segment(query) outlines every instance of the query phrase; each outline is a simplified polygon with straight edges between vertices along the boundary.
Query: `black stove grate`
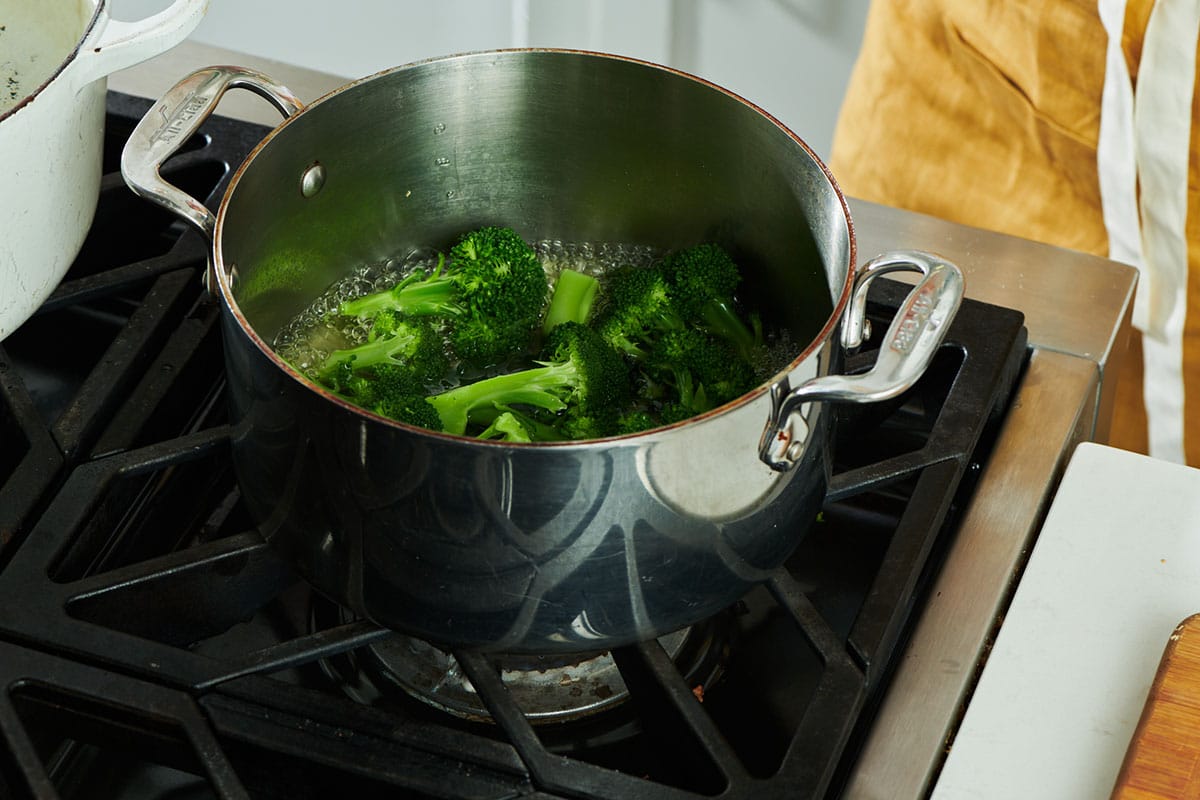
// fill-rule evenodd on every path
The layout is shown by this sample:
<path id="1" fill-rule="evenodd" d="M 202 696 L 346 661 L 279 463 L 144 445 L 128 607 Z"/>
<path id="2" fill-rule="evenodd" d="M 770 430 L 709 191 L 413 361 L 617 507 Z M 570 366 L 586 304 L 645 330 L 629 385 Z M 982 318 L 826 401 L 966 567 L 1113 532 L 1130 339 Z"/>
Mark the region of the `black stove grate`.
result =
<path id="1" fill-rule="evenodd" d="M 125 189 L 116 170 L 121 145 L 149 103 L 110 93 L 104 185 L 93 235 L 61 287 L 32 320 L 0 345 L 0 672 L 9 691 L 0 698 L 0 795 L 48 797 L 357 797 L 816 798 L 834 794 L 929 576 L 935 569 L 960 503 L 968 496 L 1024 359 L 1022 315 L 967 300 L 931 370 L 913 390 L 887 406 L 846 410 L 838 428 L 838 468 L 824 510 L 792 560 L 730 611 L 737 636 L 718 643 L 721 666 L 708 685 L 691 685 L 658 641 L 639 644 L 612 653 L 631 697 L 615 710 L 581 721 L 537 727 L 526 720 L 489 657 L 454 654 L 495 722 L 464 721 L 394 693 L 357 703 L 329 679 L 355 653 L 392 635 L 363 620 L 313 624 L 313 597 L 256 533 L 237 495 L 222 396 L 222 361 L 215 306 L 199 290 L 206 251 L 200 239 Z M 265 132 L 256 126 L 215 118 L 163 172 L 197 196 L 218 197 L 230 172 Z M 872 315 L 886 321 L 904 288 L 882 283 L 873 296 Z M 869 346 L 850 366 L 872 360 Z"/>

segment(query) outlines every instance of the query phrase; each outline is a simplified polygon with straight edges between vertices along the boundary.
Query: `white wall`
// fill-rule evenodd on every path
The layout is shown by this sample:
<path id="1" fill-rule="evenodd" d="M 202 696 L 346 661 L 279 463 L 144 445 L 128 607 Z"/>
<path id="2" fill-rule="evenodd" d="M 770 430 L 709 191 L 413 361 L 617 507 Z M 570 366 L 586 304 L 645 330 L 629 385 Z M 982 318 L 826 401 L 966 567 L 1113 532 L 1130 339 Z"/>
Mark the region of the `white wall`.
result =
<path id="1" fill-rule="evenodd" d="M 202 42 L 352 78 L 411 61 L 458 52 L 516 46 L 576 47 L 618 53 L 662 63 L 702 76 L 755 102 L 795 131 L 822 155 L 827 155 L 838 108 L 860 41 L 868 0 L 211 0 L 210 12 L 191 38 Z M 168 5 L 168 0 L 111 0 L 115 16 L 127 19 L 144 16 Z"/>

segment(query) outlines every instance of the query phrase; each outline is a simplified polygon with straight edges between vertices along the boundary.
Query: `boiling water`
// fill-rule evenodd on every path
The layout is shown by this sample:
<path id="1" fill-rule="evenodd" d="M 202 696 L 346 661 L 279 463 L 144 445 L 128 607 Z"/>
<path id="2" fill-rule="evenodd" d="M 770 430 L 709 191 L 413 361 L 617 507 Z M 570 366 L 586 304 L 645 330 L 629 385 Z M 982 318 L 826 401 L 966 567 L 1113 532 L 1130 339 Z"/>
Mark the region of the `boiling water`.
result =
<path id="1" fill-rule="evenodd" d="M 390 288 L 418 269 L 431 270 L 437 266 L 438 251 L 425 249 L 413 251 L 404 257 L 362 266 L 330 287 L 280 331 L 273 345 L 278 355 L 314 380 L 317 369 L 333 350 L 348 348 L 365 342 L 370 329 L 370 323 L 336 314 L 342 302 L 370 293 Z M 561 270 L 570 269 L 594 276 L 603 281 L 605 273 L 625 266 L 642 267 L 651 265 L 663 252 L 646 246 L 608 243 L 575 243 L 544 239 L 532 244 L 552 286 Z M 463 381 L 479 377 L 456 365 L 438 389 L 443 390 Z M 503 371 L 513 366 L 529 366 L 522 365 L 499 365 L 496 371 Z"/>

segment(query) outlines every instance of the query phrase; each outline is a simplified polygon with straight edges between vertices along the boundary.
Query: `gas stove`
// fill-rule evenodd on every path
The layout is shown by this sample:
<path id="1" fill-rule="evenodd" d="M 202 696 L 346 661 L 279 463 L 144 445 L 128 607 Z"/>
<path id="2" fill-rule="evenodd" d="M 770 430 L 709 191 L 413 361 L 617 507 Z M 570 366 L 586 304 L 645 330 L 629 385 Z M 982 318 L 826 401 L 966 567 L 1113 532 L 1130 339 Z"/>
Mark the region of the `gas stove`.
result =
<path id="1" fill-rule="evenodd" d="M 914 625 L 926 609 L 997 443 L 1030 355 L 1022 313 L 967 299 L 929 373 L 909 393 L 887 405 L 844 410 L 838 422 L 835 473 L 822 513 L 785 567 L 717 618 L 654 641 L 579 658 L 497 657 L 445 651 L 356 618 L 312 592 L 260 538 L 240 500 L 230 460 L 217 306 L 201 290 L 207 249 L 200 238 L 126 189 L 117 168 L 120 148 L 149 102 L 110 92 L 101 201 L 92 233 L 73 269 L 38 314 L 0 345 L 0 671 L 8 691 L 0 700 L 0 794 L 97 798 L 403 796 L 460 798 L 819 798 L 848 793 Z M 163 169 L 165 177 L 211 203 L 265 128 L 217 117 Z M 872 297 L 871 315 L 885 322 L 906 289 L 883 281 Z M 848 366 L 863 370 L 874 359 L 869 343 Z"/>

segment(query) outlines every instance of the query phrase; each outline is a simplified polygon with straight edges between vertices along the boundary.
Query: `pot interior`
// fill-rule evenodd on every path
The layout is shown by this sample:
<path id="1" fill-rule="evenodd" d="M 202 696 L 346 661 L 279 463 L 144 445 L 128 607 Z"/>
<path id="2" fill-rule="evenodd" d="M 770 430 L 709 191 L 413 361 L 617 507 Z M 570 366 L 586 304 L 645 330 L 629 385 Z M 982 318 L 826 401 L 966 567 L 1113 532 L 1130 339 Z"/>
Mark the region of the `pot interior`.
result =
<path id="1" fill-rule="evenodd" d="M 233 275 L 233 299 L 251 326 L 266 341 L 335 280 L 362 264 L 403 255 L 417 247 L 447 248 L 461 232 L 486 224 L 509 225 L 529 240 L 625 243 L 671 248 L 712 240 L 728 248 L 744 271 L 743 301 L 762 310 L 768 325 L 786 326 L 800 350 L 821 332 L 845 286 L 852 253 L 849 223 L 839 194 L 815 156 L 791 133 L 750 104 L 705 82 L 666 69 L 621 58 L 565 51 L 504 51 L 438 59 L 385 72 L 334 93 L 277 129 L 237 176 L 218 217 L 217 268 Z M 302 190 L 302 175 L 315 163 L 325 169 L 324 187 L 310 198 Z"/>
<path id="2" fill-rule="evenodd" d="M 36 91 L 54 76 L 82 39 L 96 10 L 96 0 L 0 0 L 0 119 L 29 95 Z"/>

